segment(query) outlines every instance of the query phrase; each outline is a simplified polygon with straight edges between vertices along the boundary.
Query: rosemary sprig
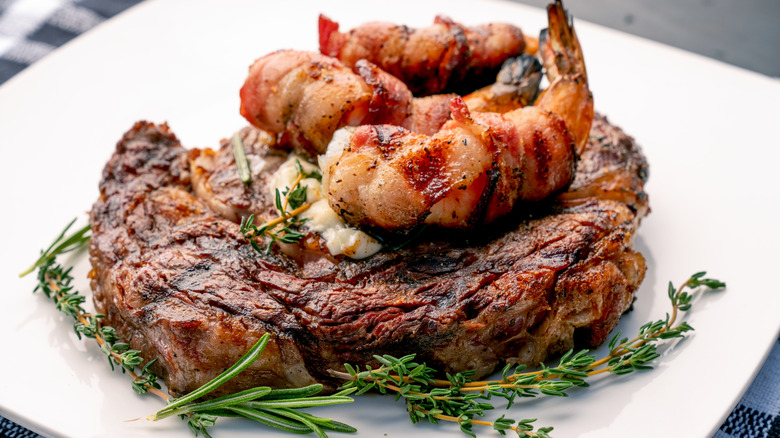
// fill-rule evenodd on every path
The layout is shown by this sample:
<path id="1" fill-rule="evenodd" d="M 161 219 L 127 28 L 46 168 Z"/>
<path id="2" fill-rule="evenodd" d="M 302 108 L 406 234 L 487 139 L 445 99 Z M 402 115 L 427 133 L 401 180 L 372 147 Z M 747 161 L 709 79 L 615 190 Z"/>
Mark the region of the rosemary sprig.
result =
<path id="1" fill-rule="evenodd" d="M 38 267 L 37 284 L 33 292 L 41 291 L 54 302 L 57 309 L 74 318 L 74 329 L 80 340 L 82 336 L 95 340 L 103 353 L 107 356 L 109 364 L 113 370 L 118 365 L 123 373 L 128 373 L 132 378 L 132 388 L 139 393 L 151 392 L 164 396 L 157 381 L 157 377 L 149 368 L 154 361 L 144 364 L 139 351 L 132 349 L 118 337 L 114 328 L 101 323 L 103 315 L 87 312 L 82 305 L 87 299 L 72 288 L 71 267 L 66 268 L 56 263 L 56 256 L 79 249 L 89 241 L 87 233 L 90 228 L 89 224 L 66 237 L 67 232 L 75 222 L 75 218 L 63 230 L 49 247 L 33 265 L 33 269 L 29 269 L 21 275 L 26 275 Z"/>
<path id="2" fill-rule="evenodd" d="M 198 401 L 204 396 L 210 393 L 251 365 L 262 352 L 270 337 L 265 333 L 248 352 L 236 363 L 211 381 L 187 395 L 177 399 L 171 399 L 163 392 L 155 374 L 149 369 L 155 360 L 144 363 L 139 351 L 130 349 L 128 344 L 121 341 L 113 327 L 102 324 L 103 315 L 89 313 L 82 307 L 86 297 L 73 290 L 71 268 L 64 268 L 56 263 L 56 256 L 80 248 L 88 242 L 88 226 L 65 238 L 75 219 L 61 233 L 33 266 L 38 268 L 38 283 L 33 292 L 40 290 L 55 303 L 57 309 L 74 318 L 74 329 L 79 339 L 83 337 L 95 339 L 102 352 L 106 354 L 113 370 L 117 366 L 132 377 L 132 387 L 138 394 L 150 392 L 168 402 L 167 406 L 148 418 L 157 420 L 176 415 L 182 416 L 194 434 L 210 438 L 207 428 L 213 426 L 219 417 L 244 417 L 286 431 L 296 433 L 314 433 L 322 438 L 327 438 L 326 431 L 356 432 L 351 426 L 330 419 L 318 417 L 298 410 L 304 408 L 349 403 L 354 400 L 347 396 L 354 390 L 345 390 L 330 396 L 315 396 L 322 391 L 322 385 L 316 384 L 301 388 L 289 389 L 272 389 L 268 387 L 258 387 L 206 401 Z"/>
<path id="3" fill-rule="evenodd" d="M 322 385 L 316 384 L 301 388 L 291 389 L 272 389 L 268 387 L 257 387 L 214 399 L 198 402 L 198 400 L 210 393 L 251 365 L 263 351 L 270 337 L 266 332 L 239 361 L 211 381 L 183 397 L 170 400 L 168 406 L 148 418 L 154 421 L 177 415 L 187 418 L 189 426 L 197 436 L 199 432 L 208 437 L 206 428 L 213 425 L 217 417 L 222 416 L 232 417 L 237 416 L 248 418 L 287 431 L 297 433 L 314 433 L 323 438 L 327 437 L 325 430 L 333 430 L 343 432 L 356 432 L 354 428 L 342 423 L 297 412 L 296 409 L 337 404 L 350 403 L 354 400 L 346 395 L 353 391 L 343 391 L 337 395 L 318 397 L 313 396 L 322 390 Z"/>
<path id="4" fill-rule="evenodd" d="M 239 177 L 243 183 L 247 184 L 251 182 L 251 174 L 243 143 L 239 134 L 240 133 L 235 133 L 232 139 L 232 144 L 234 156 L 239 176 Z"/>
<path id="5" fill-rule="evenodd" d="M 57 255 L 66 253 L 78 249 L 89 240 L 89 235 L 87 234 L 90 230 L 90 225 L 86 225 L 68 237 L 64 236 L 70 228 L 75 222 L 75 217 L 64 229 L 54 241 L 46 250 L 41 252 L 41 256 L 26 270 L 19 274 L 20 278 L 25 276 L 44 265 L 51 263 Z"/>
<path id="6" fill-rule="evenodd" d="M 313 178 L 321 181 L 322 175 L 319 171 L 306 172 L 298 160 L 296 162 L 297 176 L 291 187 L 287 187 L 283 190 L 275 189 L 275 206 L 279 215 L 276 219 L 264 223 L 259 226 L 254 224 L 254 215 L 242 218 L 240 225 L 240 231 L 244 237 L 258 253 L 269 254 L 274 243 L 287 243 L 292 244 L 300 242 L 306 233 L 300 232 L 298 228 L 306 220 L 298 218 L 300 214 L 310 208 L 311 203 L 307 203 L 307 187 L 300 184 L 304 178 Z M 262 236 L 266 237 L 265 249 L 261 247 L 256 238 Z"/>
<path id="7" fill-rule="evenodd" d="M 682 337 L 693 328 L 685 321 L 677 322 L 680 312 L 690 311 L 692 295 L 689 291 L 703 286 L 710 289 L 724 288 L 726 283 L 704 277 L 704 271 L 693 275 L 678 288 L 669 283 L 668 295 L 673 311 L 663 319 L 646 323 L 640 327 L 638 335 L 632 339 L 622 338 L 619 332 L 609 343 L 609 354 L 599 359 L 585 349 L 576 353 L 570 351 L 563 355 L 554 368 L 542 364 L 538 370 L 528 372 L 523 364 L 513 368 L 509 364 L 503 369 L 500 380 L 471 381 L 472 371 L 447 376 L 447 380 L 435 378 L 436 370 L 415 362 L 413 354 L 398 358 L 387 355 L 374 357 L 382 366 L 373 370 L 369 365 L 362 371 L 349 364 L 345 364 L 346 372 L 331 371 L 332 375 L 345 381 L 343 388 L 356 389 L 358 395 L 374 389 L 382 393 L 395 393 L 397 399 L 404 398 L 412 423 L 425 419 L 431 422 L 446 421 L 458 423 L 463 432 L 473 437 L 472 425 L 490 426 L 503 435 L 510 429 L 520 436 L 547 437 L 552 428 L 540 428 L 534 431 L 531 423 L 536 419 L 527 419 L 516 422 L 503 416 L 493 422 L 474 419 L 495 408 L 489 401 L 493 396 L 506 399 L 508 409 L 517 398 L 535 397 L 541 394 L 553 396 L 567 396 L 567 391 L 574 387 L 586 387 L 588 378 L 605 372 L 620 375 L 651 368 L 650 363 L 660 356 L 656 345 L 665 340 Z"/>
<path id="8" fill-rule="evenodd" d="M 210 437 L 207 431 L 221 417 L 243 417 L 293 433 L 313 433 L 326 438 L 326 431 L 355 432 L 354 427 L 297 410 L 303 408 L 353 402 L 350 393 L 362 394 L 370 390 L 395 394 L 397 399 L 404 398 L 412 423 L 427 419 L 433 423 L 445 421 L 458 423 L 463 432 L 474 437 L 473 425 L 489 426 L 503 435 L 510 430 L 522 437 L 549 438 L 550 427 L 534 428 L 535 419 L 513 420 L 502 416 L 492 422 L 476 419 L 495 407 L 489 401 L 494 396 L 506 399 L 508 409 L 517 397 L 535 397 L 539 395 L 566 396 L 569 388 L 589 386 L 586 379 L 607 372 L 619 375 L 652 368 L 650 363 L 660 356 L 656 346 L 665 340 L 682 337 L 693 328 L 685 321 L 677 322 L 681 313 L 691 309 L 692 290 L 702 287 L 717 289 L 725 287 L 725 282 L 704 277 L 704 272 L 696 273 L 676 289 L 671 282 L 667 290 L 673 311 L 664 318 L 644 324 L 633 339 L 621 338 L 619 332 L 609 343 L 609 353 L 598 360 L 586 350 L 565 353 L 553 368 L 542 364 L 537 371 L 526 371 L 526 366 L 504 367 L 499 380 L 471 381 L 472 372 L 462 372 L 436 380 L 437 370 L 414 362 L 414 354 L 398 358 L 387 355 L 374 357 L 383 365 L 375 370 L 368 366 L 364 371 L 345 363 L 346 373 L 333 371 L 332 375 L 345 381 L 341 392 L 331 396 L 316 396 L 323 388 L 318 384 L 292 389 L 275 389 L 258 387 L 206 401 L 201 399 L 248 367 L 262 352 L 270 336 L 266 334 L 235 364 L 206 385 L 179 399 L 171 399 L 161 391 L 156 375 L 149 368 L 155 361 L 145 363 L 139 352 L 120 340 L 113 328 L 100 323 L 103 316 L 86 312 L 82 306 L 86 299 L 72 288 L 71 270 L 56 263 L 56 256 L 82 247 L 89 239 L 87 226 L 65 237 L 75 220 L 70 222 L 55 240 L 22 276 L 38 268 L 38 283 L 34 291 L 40 290 L 53 301 L 59 310 L 75 319 L 74 328 L 77 335 L 95 339 L 113 369 L 117 365 L 132 377 L 132 388 L 139 393 L 151 392 L 167 401 L 168 405 L 148 418 L 157 420 L 176 415 L 183 417 L 195 435 Z M 296 211 L 307 205 L 306 198 L 294 193 L 305 174 L 299 166 L 299 177 L 291 190 L 284 191 L 284 202 L 277 191 L 277 206 L 283 214 L 273 227 L 297 215 Z"/>

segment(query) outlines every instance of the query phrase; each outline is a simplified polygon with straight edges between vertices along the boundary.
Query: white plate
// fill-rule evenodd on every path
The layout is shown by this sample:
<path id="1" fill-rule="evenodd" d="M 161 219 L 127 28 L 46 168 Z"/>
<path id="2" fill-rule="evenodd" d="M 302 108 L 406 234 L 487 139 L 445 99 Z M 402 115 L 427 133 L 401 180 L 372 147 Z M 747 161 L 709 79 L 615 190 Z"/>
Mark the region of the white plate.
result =
<path id="1" fill-rule="evenodd" d="M 161 407 L 157 398 L 133 394 L 126 376 L 111 371 L 95 345 L 77 340 L 68 321 L 41 294 L 31 294 L 35 279 L 16 277 L 70 218 L 87 212 L 96 196 L 100 172 L 116 141 L 136 120 L 167 121 L 186 146 L 212 146 L 245 124 L 238 114 L 238 92 L 250 62 L 275 48 L 317 49 L 317 15 L 322 11 L 348 27 L 374 18 L 425 26 L 440 11 L 464 22 L 511 21 L 534 33 L 545 25 L 544 12 L 510 3 L 442 0 L 362 3 L 342 1 L 261 2 L 160 0 L 142 4 L 68 45 L 8 82 L 0 90 L 0 141 L 6 158 L 0 186 L 6 187 L 3 220 L 1 318 L 0 413 L 44 434 L 73 437 L 130 437 L 153 429 L 158 437 L 191 436 L 178 419 L 157 423 L 124 421 L 145 416 Z M 780 298 L 773 276 L 780 260 L 778 253 L 776 170 L 780 157 L 776 126 L 780 87 L 778 81 L 579 21 L 577 27 L 585 53 L 597 109 L 638 139 L 652 164 L 648 190 L 653 211 L 641 227 L 636 243 L 648 260 L 649 269 L 634 309 L 619 324 L 624 333 L 631 333 L 646 320 L 662 317 L 668 309 L 665 293 L 668 280 L 678 283 L 700 269 L 728 282 L 728 290 L 699 298 L 689 320 L 697 331 L 662 357 L 654 371 L 597 380 L 590 389 L 572 392 L 571 398 L 545 398 L 518 404 L 507 415 L 514 418 L 539 418 L 538 425 L 555 426 L 555 437 L 670 435 L 701 438 L 711 435 L 739 398 L 775 340 L 780 324 Z M 358 427 L 360 437 L 450 436 L 458 433 L 454 425 L 409 425 L 403 405 L 387 397 L 367 396 L 351 406 L 320 411 Z M 249 436 L 260 431 L 248 422 L 223 421 L 212 431 L 216 437 Z M 78 289 L 88 293 L 87 264 L 82 254 L 78 270 Z M 485 429 L 480 436 L 498 436 Z"/>

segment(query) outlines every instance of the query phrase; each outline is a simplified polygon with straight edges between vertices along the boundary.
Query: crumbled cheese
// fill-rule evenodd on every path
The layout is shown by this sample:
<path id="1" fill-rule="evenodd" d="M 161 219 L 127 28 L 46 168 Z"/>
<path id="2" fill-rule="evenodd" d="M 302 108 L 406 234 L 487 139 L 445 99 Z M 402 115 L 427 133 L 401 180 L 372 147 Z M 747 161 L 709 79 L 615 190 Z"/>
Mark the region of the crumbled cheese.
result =
<path id="1" fill-rule="evenodd" d="M 326 198 L 326 192 L 319 180 L 312 178 L 305 178 L 299 183 L 307 188 L 307 202 L 312 203 L 311 207 L 298 216 L 302 219 L 307 219 L 302 225 L 313 232 L 320 233 L 329 251 L 333 255 L 341 254 L 354 259 L 362 259 L 370 256 L 381 250 L 381 244 L 374 238 L 362 231 L 348 227 L 342 219 L 330 206 Z M 273 197 L 277 189 L 282 193 L 293 185 L 298 176 L 296 161 L 300 163 L 304 172 L 321 171 L 318 167 L 293 154 L 288 158 L 272 176 L 270 182 L 271 193 Z M 319 161 L 322 166 L 341 156 L 333 154 L 329 145 L 328 152 L 320 157 Z M 346 137 L 340 134 L 334 137 L 333 142 L 339 142 L 349 141 L 349 132 Z M 343 144 L 338 148 L 343 151 Z M 323 182 L 327 176 L 323 174 Z"/>
<path id="2" fill-rule="evenodd" d="M 296 165 L 296 161 L 300 164 L 305 173 L 310 173 L 314 171 L 320 172 L 317 166 L 292 153 L 289 158 L 282 164 L 272 176 L 270 182 L 270 192 L 273 197 L 277 189 L 282 193 L 289 189 L 295 182 L 298 176 L 298 171 Z M 307 202 L 313 202 L 324 198 L 321 184 L 317 179 L 311 178 L 305 178 L 300 181 L 300 185 L 307 187 Z"/>
<path id="3" fill-rule="evenodd" d="M 246 156 L 249 166 L 250 172 L 253 178 L 258 178 L 267 165 L 266 160 L 262 157 L 252 154 L 247 154 Z"/>

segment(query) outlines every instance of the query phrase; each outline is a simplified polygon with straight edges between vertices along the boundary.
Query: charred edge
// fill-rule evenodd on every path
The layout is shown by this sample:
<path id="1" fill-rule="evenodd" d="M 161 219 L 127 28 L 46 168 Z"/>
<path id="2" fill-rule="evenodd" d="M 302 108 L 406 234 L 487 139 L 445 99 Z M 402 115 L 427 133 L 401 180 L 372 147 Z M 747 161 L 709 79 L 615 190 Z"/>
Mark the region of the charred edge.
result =
<path id="1" fill-rule="evenodd" d="M 374 123 L 379 120 L 383 111 L 385 103 L 388 101 L 389 93 L 384 83 L 380 81 L 377 73 L 374 67 L 365 60 L 359 60 L 355 66 L 358 74 L 372 90 L 372 97 L 369 103 L 369 115 L 364 119 L 363 123 Z"/>
<path id="2" fill-rule="evenodd" d="M 493 167 L 486 172 L 487 179 L 487 183 L 482 193 L 474 211 L 468 219 L 468 224 L 469 228 L 478 226 L 478 225 L 483 223 L 486 216 L 488 208 L 490 204 L 500 179 L 501 173 L 496 162 L 494 162 Z"/>
<path id="3" fill-rule="evenodd" d="M 432 204 L 442 198 L 444 185 L 441 176 L 445 174 L 444 169 L 445 164 L 444 149 L 433 144 L 428 145 L 430 146 L 424 147 L 415 154 L 410 161 L 401 167 L 405 178 L 409 185 L 413 187 L 416 191 L 423 193 L 427 201 Z"/>
<path id="4" fill-rule="evenodd" d="M 439 64 L 439 77 L 443 88 L 448 88 L 453 84 L 460 83 L 467 74 L 468 61 L 471 56 L 471 51 L 466 34 L 466 30 L 463 26 L 448 19 L 445 23 L 454 42 L 444 54 Z"/>
<path id="5" fill-rule="evenodd" d="M 535 182 L 538 186 L 541 181 L 542 184 L 548 180 L 548 176 L 550 169 L 550 163 L 552 159 L 549 148 L 548 142 L 543 133 L 537 130 L 534 130 L 533 135 L 533 139 L 534 155 L 536 163 L 536 169 Z"/>
<path id="6" fill-rule="evenodd" d="M 523 54 L 522 55 L 506 60 L 501 67 L 496 78 L 496 83 L 504 84 L 513 87 L 517 89 L 518 99 L 523 105 L 528 105 L 535 101 L 539 92 L 539 88 L 542 77 L 542 66 L 539 60 L 534 56 Z"/>

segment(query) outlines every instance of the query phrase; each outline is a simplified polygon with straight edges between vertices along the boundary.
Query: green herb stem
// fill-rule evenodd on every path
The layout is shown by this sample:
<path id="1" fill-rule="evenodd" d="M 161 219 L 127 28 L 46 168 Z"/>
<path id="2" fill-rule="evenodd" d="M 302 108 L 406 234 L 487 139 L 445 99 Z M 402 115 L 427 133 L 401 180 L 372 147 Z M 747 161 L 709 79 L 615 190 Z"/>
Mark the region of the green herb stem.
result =
<path id="1" fill-rule="evenodd" d="M 254 215 L 243 217 L 240 226 L 240 232 L 256 251 L 263 254 L 269 254 L 273 243 L 298 243 L 306 235 L 296 229 L 305 220 L 299 220 L 298 216 L 310 208 L 312 204 L 307 202 L 307 188 L 299 183 L 305 178 L 313 178 L 319 175 L 304 172 L 300 163 L 296 162 L 298 173 L 291 188 L 286 188 L 283 194 L 278 188 L 275 192 L 275 206 L 280 216 L 259 226 L 254 224 Z M 267 237 L 269 241 L 263 250 L 255 239 L 262 236 Z M 287 210 L 292 207 L 292 211 Z"/>
<path id="2" fill-rule="evenodd" d="M 268 387 L 259 387 L 204 401 L 196 401 L 210 393 L 252 364 L 262 352 L 269 340 L 269 334 L 264 334 L 241 359 L 210 382 L 183 397 L 171 400 L 160 388 L 156 375 L 149 369 L 155 361 L 144 362 L 139 351 L 130 349 L 128 344 L 121 341 L 113 327 L 102 324 L 103 316 L 89 313 L 82 306 L 86 297 L 73 290 L 71 268 L 64 268 L 56 263 L 56 256 L 80 248 L 88 242 L 88 226 L 66 237 L 74 219 L 62 232 L 27 273 L 38 267 L 38 284 L 34 291 L 41 291 L 54 302 L 57 309 L 74 318 L 74 328 L 78 336 L 94 339 L 102 352 L 106 354 L 112 369 L 117 365 L 132 377 L 132 388 L 139 393 L 150 392 L 169 402 L 168 406 L 148 418 L 159 419 L 175 415 L 182 416 L 193 433 L 209 438 L 207 429 L 215 424 L 218 417 L 244 417 L 294 433 L 314 433 L 324 437 L 325 431 L 354 432 L 354 428 L 330 419 L 317 417 L 297 410 L 301 408 L 353 402 L 348 396 L 352 391 L 343 391 L 333 396 L 315 396 L 323 389 L 322 385 L 316 384 L 300 388 L 275 390 Z M 263 405 L 251 405 L 262 399 Z M 280 416 L 275 411 L 285 414 Z"/>
<path id="3" fill-rule="evenodd" d="M 270 230 L 290 219 L 299 215 L 310 208 L 312 204 L 306 203 L 297 208 L 278 217 L 277 218 L 263 224 L 262 227 Z M 257 237 L 264 233 L 262 232 L 255 231 L 253 232 L 247 233 L 247 237 Z"/>
<path id="4" fill-rule="evenodd" d="M 224 372 L 199 388 L 183 397 L 177 399 L 171 400 L 166 408 L 153 415 L 151 419 L 156 420 L 164 418 L 177 413 L 175 409 L 206 395 L 213 391 L 249 366 L 263 351 L 271 336 L 267 332 L 257 341 L 251 349 L 234 364 Z"/>
<path id="5" fill-rule="evenodd" d="M 63 254 L 77 249 L 83 246 L 90 239 L 87 234 L 90 230 L 90 224 L 83 227 L 68 237 L 65 236 L 69 229 L 75 223 L 76 219 L 75 217 L 63 230 L 50 246 L 44 251 L 42 251 L 41 256 L 26 270 L 19 274 L 20 278 L 29 274 L 40 267 L 52 262 L 57 255 Z"/>
<path id="6" fill-rule="evenodd" d="M 243 183 L 247 184 L 251 182 L 251 174 L 242 139 L 241 138 L 238 132 L 232 136 L 232 142 L 234 157 L 239 177 Z"/>
<path id="7" fill-rule="evenodd" d="M 691 294 L 685 290 L 704 286 L 710 289 L 722 289 L 726 284 L 717 280 L 704 278 L 704 271 L 693 275 L 678 288 L 669 285 L 669 296 L 672 307 L 671 317 L 644 324 L 635 339 L 620 338 L 620 332 L 609 343 L 610 352 L 600 360 L 586 350 L 575 353 L 570 351 L 561 357 L 557 366 L 549 367 L 543 364 L 538 371 L 525 372 L 525 366 L 517 366 L 513 372 L 509 364 L 502 372 L 502 378 L 495 380 L 473 381 L 468 377 L 474 372 L 459 373 L 447 376 L 447 380 L 433 379 L 437 371 L 414 361 L 414 354 L 398 358 L 387 355 L 374 357 L 382 366 L 361 371 L 349 364 L 345 364 L 346 372 L 331 371 L 332 375 L 345 381 L 343 388 L 355 388 L 358 394 L 374 389 L 382 393 L 391 392 L 405 399 L 412 423 L 427 418 L 430 422 L 444 421 L 457 422 L 464 433 L 473 436 L 472 425 L 491 426 L 502 434 L 507 430 L 514 430 L 521 436 L 547 437 L 552 428 L 539 428 L 535 432 L 530 424 L 533 420 L 523 420 L 514 425 L 514 420 L 502 418 L 493 422 L 474 419 L 493 407 L 488 401 L 494 396 L 507 399 L 507 409 L 519 397 L 535 397 L 539 395 L 566 396 L 570 388 L 589 386 L 585 379 L 607 372 L 618 375 L 649 369 L 652 361 L 660 357 L 656 343 L 681 336 L 694 329 L 685 322 L 677 322 L 680 312 L 690 310 Z"/>

